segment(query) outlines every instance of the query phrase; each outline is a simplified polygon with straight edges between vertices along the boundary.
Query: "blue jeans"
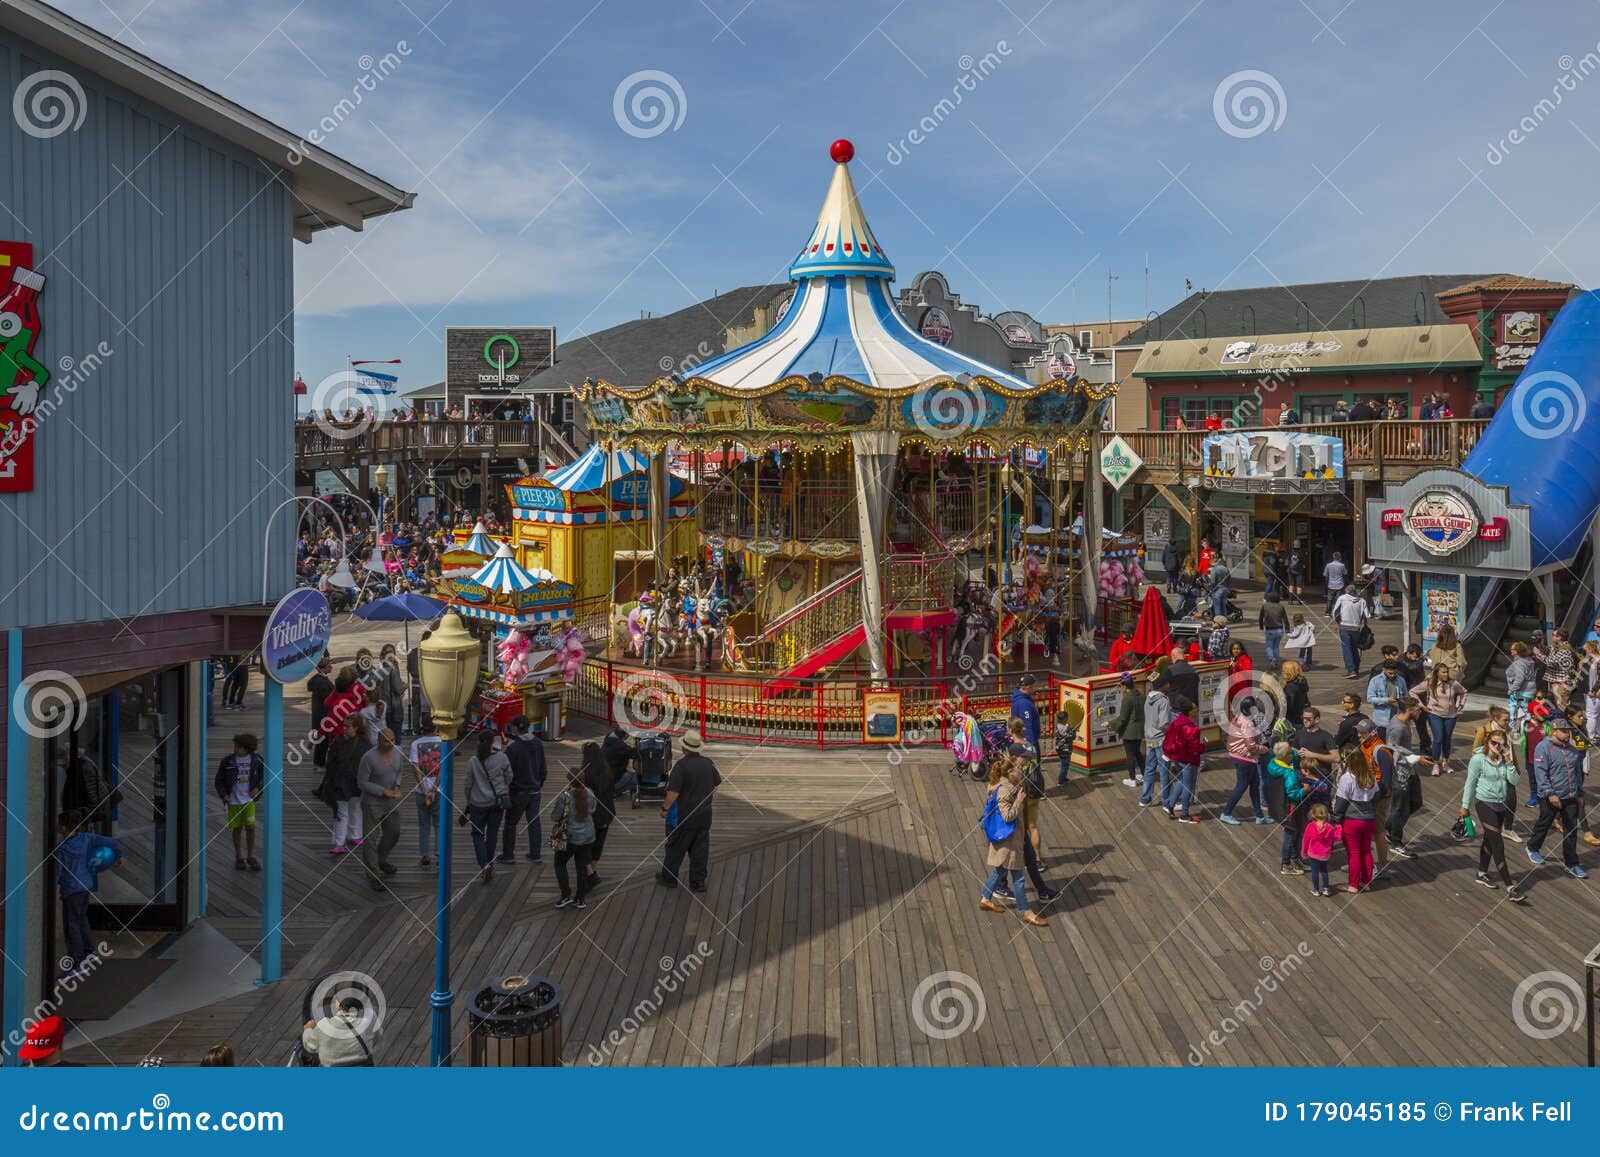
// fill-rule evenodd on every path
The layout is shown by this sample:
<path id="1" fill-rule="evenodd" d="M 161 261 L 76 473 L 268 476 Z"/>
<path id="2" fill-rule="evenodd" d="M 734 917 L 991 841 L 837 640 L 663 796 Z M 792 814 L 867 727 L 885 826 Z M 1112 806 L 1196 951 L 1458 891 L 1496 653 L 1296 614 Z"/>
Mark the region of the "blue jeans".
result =
<path id="1" fill-rule="evenodd" d="M 1457 718 L 1431 715 L 1431 756 L 1436 761 L 1448 760 Z"/>
<path id="2" fill-rule="evenodd" d="M 1186 817 L 1190 814 L 1190 804 L 1194 797 L 1199 764 L 1174 764 L 1167 790 L 1163 794 L 1163 806 L 1174 811 L 1181 803 L 1182 815 Z"/>
<path id="3" fill-rule="evenodd" d="M 515 792 L 511 794 L 511 806 L 505 814 L 501 860 L 514 860 L 519 823 L 525 819 L 529 838 L 529 858 L 541 859 L 542 852 L 541 791 L 528 792 Z"/>
<path id="4" fill-rule="evenodd" d="M 1265 631 L 1265 651 L 1268 661 L 1273 664 L 1280 663 L 1280 643 L 1285 634 L 1285 629 L 1269 629 Z"/>
<path id="5" fill-rule="evenodd" d="M 494 806 L 482 807 L 468 805 L 468 816 L 477 865 L 480 869 L 492 864 L 504 810 Z"/>
<path id="6" fill-rule="evenodd" d="M 1168 764 L 1160 749 L 1160 740 L 1147 744 L 1143 781 L 1140 802 L 1146 804 L 1153 802 L 1154 789 L 1159 776 L 1160 790 L 1160 797 L 1164 803 L 1168 785 Z"/>
<path id="7" fill-rule="evenodd" d="M 1243 761 L 1235 758 L 1236 782 L 1222 809 L 1222 815 L 1232 816 L 1233 810 L 1248 791 L 1255 814 L 1259 816 L 1266 813 L 1263 802 L 1265 797 L 1260 780 L 1261 768 L 1257 761 Z"/>
<path id="8" fill-rule="evenodd" d="M 1329 878 L 1328 861 L 1312 859 L 1307 861 L 1310 872 L 1311 885 L 1313 890 L 1329 890 Z"/>
<path id="9" fill-rule="evenodd" d="M 1210 597 L 1213 614 L 1217 616 L 1227 616 L 1227 605 L 1231 592 L 1226 586 L 1212 590 Z"/>
<path id="10" fill-rule="evenodd" d="M 1360 658 L 1360 652 L 1356 642 L 1360 630 L 1340 627 L 1339 635 L 1343 658 L 1347 673 L 1354 674 L 1358 673 Z"/>
<path id="11" fill-rule="evenodd" d="M 1300 647 L 1298 656 L 1300 664 L 1304 667 L 1309 667 L 1313 659 L 1314 647 Z"/>
<path id="12" fill-rule="evenodd" d="M 1001 867 L 993 868 L 982 889 L 982 897 L 985 901 L 990 899 L 997 887 L 1004 883 L 1008 872 L 1010 877 L 1010 889 L 1018 912 L 1026 912 L 1028 908 L 1026 888 L 1026 872 L 1022 869 L 1008 869 Z"/>
<path id="13" fill-rule="evenodd" d="M 430 858 L 438 844 L 439 826 L 439 815 L 443 800 L 436 797 L 433 807 L 425 806 L 423 795 L 417 794 L 415 798 L 419 827 L 419 857 Z"/>

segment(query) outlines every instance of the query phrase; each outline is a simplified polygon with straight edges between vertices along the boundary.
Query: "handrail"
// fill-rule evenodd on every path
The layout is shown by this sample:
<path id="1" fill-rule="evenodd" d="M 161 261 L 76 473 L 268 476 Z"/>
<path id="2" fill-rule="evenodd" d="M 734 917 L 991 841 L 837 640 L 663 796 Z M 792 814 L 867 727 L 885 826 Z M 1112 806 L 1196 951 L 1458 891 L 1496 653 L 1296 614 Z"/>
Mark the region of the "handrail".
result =
<path id="1" fill-rule="evenodd" d="M 830 599 L 838 592 L 860 581 L 863 576 L 863 570 L 857 568 L 829 584 L 802 601 L 768 625 L 752 640 L 758 643 L 764 641 L 820 604 Z"/>

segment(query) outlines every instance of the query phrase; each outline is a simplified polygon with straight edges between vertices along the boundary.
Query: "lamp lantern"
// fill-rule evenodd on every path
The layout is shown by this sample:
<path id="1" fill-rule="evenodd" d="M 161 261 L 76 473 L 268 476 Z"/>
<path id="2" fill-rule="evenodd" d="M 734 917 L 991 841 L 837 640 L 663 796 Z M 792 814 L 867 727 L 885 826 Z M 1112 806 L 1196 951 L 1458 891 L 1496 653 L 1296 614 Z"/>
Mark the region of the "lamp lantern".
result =
<path id="1" fill-rule="evenodd" d="M 480 651 L 479 643 L 465 628 L 458 614 L 452 611 L 444 616 L 438 629 L 419 645 L 419 677 L 440 734 L 444 739 L 453 739 L 458 731 L 477 686 Z"/>

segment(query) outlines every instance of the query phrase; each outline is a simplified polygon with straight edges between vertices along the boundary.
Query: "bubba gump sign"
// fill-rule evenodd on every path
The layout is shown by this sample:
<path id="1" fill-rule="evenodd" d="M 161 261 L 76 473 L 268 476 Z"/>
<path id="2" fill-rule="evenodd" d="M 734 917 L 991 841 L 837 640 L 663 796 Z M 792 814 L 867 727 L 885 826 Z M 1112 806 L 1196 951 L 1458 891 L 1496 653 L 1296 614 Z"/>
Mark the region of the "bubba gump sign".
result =
<path id="1" fill-rule="evenodd" d="M 1382 511 L 1381 525 L 1384 530 L 1401 529 L 1422 550 L 1438 556 L 1450 555 L 1476 540 L 1497 542 L 1506 539 L 1507 521 L 1502 517 L 1484 520 L 1470 497 L 1460 490 L 1443 486 L 1430 488 L 1418 494 L 1406 508 L 1393 508 Z"/>

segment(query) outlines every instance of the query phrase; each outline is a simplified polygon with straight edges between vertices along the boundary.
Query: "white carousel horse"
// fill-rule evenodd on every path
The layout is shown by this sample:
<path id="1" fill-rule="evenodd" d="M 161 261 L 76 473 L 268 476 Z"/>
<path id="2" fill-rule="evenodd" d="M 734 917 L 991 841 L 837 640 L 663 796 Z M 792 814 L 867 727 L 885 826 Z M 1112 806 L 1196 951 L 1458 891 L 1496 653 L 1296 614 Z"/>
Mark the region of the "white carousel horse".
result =
<path id="1" fill-rule="evenodd" d="M 713 660 L 715 648 L 720 635 L 722 618 L 715 600 L 707 595 L 695 598 L 693 619 L 687 630 L 694 648 L 696 670 L 707 670 Z"/>

